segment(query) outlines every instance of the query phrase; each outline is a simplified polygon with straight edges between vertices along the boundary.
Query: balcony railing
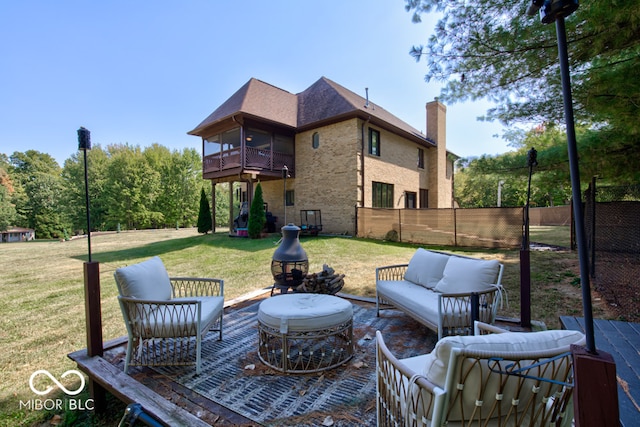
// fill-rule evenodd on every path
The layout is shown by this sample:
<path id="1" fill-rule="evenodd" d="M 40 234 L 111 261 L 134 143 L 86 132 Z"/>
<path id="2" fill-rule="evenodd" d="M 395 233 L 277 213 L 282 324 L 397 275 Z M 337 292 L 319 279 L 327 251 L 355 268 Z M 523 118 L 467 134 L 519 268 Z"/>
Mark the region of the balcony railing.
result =
<path id="1" fill-rule="evenodd" d="M 251 147 L 245 147 L 244 150 L 236 148 L 205 156 L 203 160 L 203 173 L 220 172 L 238 168 L 243 169 L 273 171 L 281 171 L 285 164 L 292 172 L 294 169 L 294 155 Z"/>

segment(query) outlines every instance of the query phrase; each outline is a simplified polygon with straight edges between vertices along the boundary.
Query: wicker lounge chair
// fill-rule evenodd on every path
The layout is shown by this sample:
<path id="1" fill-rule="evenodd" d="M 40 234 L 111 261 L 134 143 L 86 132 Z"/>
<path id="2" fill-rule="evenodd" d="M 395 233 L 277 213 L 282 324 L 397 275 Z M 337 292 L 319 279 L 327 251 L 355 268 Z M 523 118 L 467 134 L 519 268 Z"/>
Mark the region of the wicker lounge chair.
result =
<path id="1" fill-rule="evenodd" d="M 219 339 L 222 339 L 222 321 L 224 300 L 223 293 L 223 280 L 207 278 L 170 278 L 160 258 L 154 257 L 141 263 L 117 269 L 114 275 L 119 293 L 118 298 L 128 332 L 128 343 L 124 369 L 126 373 L 129 366 L 135 365 L 158 366 L 196 364 L 196 373 L 201 373 L 201 348 L 203 335 L 210 330 L 219 331 Z"/>
<path id="2" fill-rule="evenodd" d="M 378 426 L 494 426 L 532 426 L 571 425 L 573 416 L 572 403 L 572 359 L 569 351 L 571 344 L 584 345 L 584 335 L 574 331 L 555 330 L 529 333 L 500 333 L 476 336 L 452 336 L 441 339 L 430 354 L 399 360 L 387 348 L 380 332 L 376 333 L 377 345 L 377 408 Z M 476 332 L 507 332 L 492 326 L 476 322 Z"/>

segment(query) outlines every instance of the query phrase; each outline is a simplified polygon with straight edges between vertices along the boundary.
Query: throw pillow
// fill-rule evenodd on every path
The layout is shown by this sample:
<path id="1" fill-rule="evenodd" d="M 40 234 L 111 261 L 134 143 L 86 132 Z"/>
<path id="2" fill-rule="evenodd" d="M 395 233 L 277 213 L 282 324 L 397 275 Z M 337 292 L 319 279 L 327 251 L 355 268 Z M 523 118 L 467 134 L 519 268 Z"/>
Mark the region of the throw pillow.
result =
<path id="1" fill-rule="evenodd" d="M 157 256 L 143 262 L 125 267 L 119 268 L 115 271 L 115 277 L 120 286 L 122 295 L 147 300 L 169 300 L 172 295 L 172 288 L 168 274 L 160 258 Z"/>
<path id="2" fill-rule="evenodd" d="M 435 287 L 436 291 L 442 293 L 464 293 L 484 291 L 491 288 L 496 282 L 499 270 L 499 262 L 496 260 L 485 260 L 466 258 L 451 255 L 444 269 L 442 278 Z"/>
<path id="3" fill-rule="evenodd" d="M 442 277 L 445 267 L 450 256 L 445 254 L 429 251 L 419 247 L 410 261 L 404 276 L 404 279 L 431 289 L 435 288 Z"/>

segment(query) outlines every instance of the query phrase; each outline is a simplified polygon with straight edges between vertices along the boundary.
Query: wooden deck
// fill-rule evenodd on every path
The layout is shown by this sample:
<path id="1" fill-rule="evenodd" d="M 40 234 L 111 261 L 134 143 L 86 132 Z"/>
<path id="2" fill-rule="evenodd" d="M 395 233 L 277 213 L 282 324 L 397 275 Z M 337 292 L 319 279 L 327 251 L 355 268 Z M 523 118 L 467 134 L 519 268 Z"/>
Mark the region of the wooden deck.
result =
<path id="1" fill-rule="evenodd" d="M 619 412 L 621 425 L 627 427 L 639 425 L 640 409 L 640 324 L 627 322 L 596 319 L 594 323 L 594 334 L 596 349 L 611 354 L 615 360 L 618 389 Z M 567 316 L 560 316 L 562 328 L 584 332 L 584 318 Z"/>
<path id="2" fill-rule="evenodd" d="M 94 383 L 127 404 L 136 402 L 142 405 L 146 413 L 167 426 L 181 425 L 200 426 L 214 425 L 237 426 L 258 426 L 255 422 L 192 391 L 144 367 L 131 367 L 129 375 L 124 374 L 120 365 L 126 342 L 126 337 L 105 343 L 105 357 L 88 357 L 85 349 L 69 354 L 69 357 L 76 362 L 79 369 L 86 373 Z M 640 414 L 640 324 L 597 319 L 594 325 L 596 348 L 611 354 L 615 360 L 618 385 L 618 396 L 621 426 L 626 427 L 637 425 Z M 563 328 L 584 332 L 584 319 L 562 315 L 560 319 Z M 261 298 L 265 295 L 255 295 L 244 302 L 234 301 L 227 302 L 226 309 L 233 309 Z M 497 325 L 512 330 L 522 330 L 517 325 L 499 318 Z"/>
<path id="3" fill-rule="evenodd" d="M 67 356 L 76 363 L 78 368 L 86 374 L 95 385 L 108 392 L 126 404 L 135 403 L 141 404 L 145 413 L 166 427 L 181 426 L 203 427 L 208 426 L 226 426 L 249 427 L 258 426 L 255 422 L 188 389 L 153 372 L 149 367 L 131 367 L 128 374 L 124 373 L 121 366 L 117 366 L 116 360 L 123 357 L 127 342 L 126 336 L 104 343 L 104 357 L 88 357 L 86 348 L 72 353 Z M 225 301 L 225 310 L 235 309 L 265 297 L 267 290 L 266 288 L 236 299 Z"/>

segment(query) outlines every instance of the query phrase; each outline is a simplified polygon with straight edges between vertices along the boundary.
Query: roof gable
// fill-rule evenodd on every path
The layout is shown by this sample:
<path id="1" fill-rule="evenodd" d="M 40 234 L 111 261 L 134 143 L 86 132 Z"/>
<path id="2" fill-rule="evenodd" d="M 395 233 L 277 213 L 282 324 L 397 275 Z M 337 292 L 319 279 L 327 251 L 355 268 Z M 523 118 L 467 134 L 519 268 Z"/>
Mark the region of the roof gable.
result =
<path id="1" fill-rule="evenodd" d="M 298 99 L 298 109 L 297 122 L 299 128 L 313 123 L 330 119 L 334 117 L 356 112 L 358 109 L 355 105 L 351 96 L 345 96 L 346 89 L 338 85 L 323 77 L 317 81 L 306 90 L 297 95 Z"/>
<path id="2" fill-rule="evenodd" d="M 193 130 L 188 134 L 197 134 L 208 126 L 237 114 L 243 113 L 259 117 L 288 126 L 295 127 L 297 107 L 296 96 L 288 92 L 254 78 L 251 79 L 222 104 Z"/>

